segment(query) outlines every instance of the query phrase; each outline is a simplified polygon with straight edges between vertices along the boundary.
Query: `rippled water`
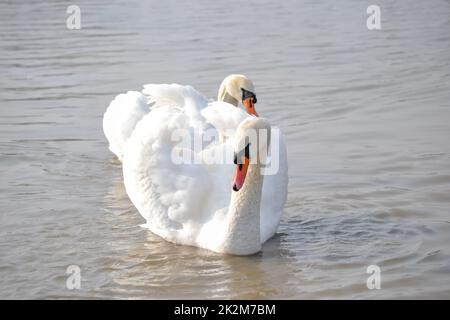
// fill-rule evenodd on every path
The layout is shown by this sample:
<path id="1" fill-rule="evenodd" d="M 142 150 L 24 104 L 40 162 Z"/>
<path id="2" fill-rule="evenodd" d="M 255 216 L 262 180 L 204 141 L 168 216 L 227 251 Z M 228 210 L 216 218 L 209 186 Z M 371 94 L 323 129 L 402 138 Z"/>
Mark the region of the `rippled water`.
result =
<path id="1" fill-rule="evenodd" d="M 369 31 L 366 27 L 366 2 L 356 1 L 205 1 L 76 1 L 81 8 L 82 30 L 66 29 L 66 1 L 15 1 L 0 1 L 0 171 L 0 298 L 450 298 L 450 1 L 376 1 L 381 8 L 382 31 Z M 276 237 L 267 243 L 260 254 L 250 257 L 232 257 L 168 243 L 138 226 L 144 222 L 125 194 L 120 166 L 109 151 L 101 128 L 103 112 L 115 95 L 151 82 L 174 82 L 189 84 L 213 98 L 223 77 L 234 72 L 245 73 L 256 82 L 259 112 L 287 134 L 290 170 L 289 194 L 284 218 Z M 78 265 L 82 271 L 82 289 L 66 290 L 66 269 L 70 265 Z M 366 268 L 373 263 L 381 268 L 381 290 L 368 290 Z"/>

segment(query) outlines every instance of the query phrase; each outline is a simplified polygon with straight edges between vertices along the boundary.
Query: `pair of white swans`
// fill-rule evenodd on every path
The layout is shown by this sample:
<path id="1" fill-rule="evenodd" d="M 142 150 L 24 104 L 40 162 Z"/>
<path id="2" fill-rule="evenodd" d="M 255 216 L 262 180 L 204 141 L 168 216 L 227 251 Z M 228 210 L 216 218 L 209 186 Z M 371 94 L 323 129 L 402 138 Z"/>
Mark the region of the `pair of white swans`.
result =
<path id="1" fill-rule="evenodd" d="M 286 199 L 288 178 L 286 148 L 281 134 L 275 143 L 279 143 L 279 154 L 268 154 L 279 159 L 279 168 L 275 175 L 262 175 L 262 163 L 276 135 L 258 135 L 257 147 L 250 152 L 247 141 L 252 131 L 266 130 L 270 133 L 271 127 L 268 121 L 259 117 L 255 110 L 256 98 L 253 83 L 243 75 L 231 75 L 223 80 L 218 93 L 218 101 L 210 102 L 192 87 L 175 84 L 146 84 L 142 92 L 131 91 L 117 96 L 110 104 L 104 115 L 103 128 L 111 151 L 122 161 L 124 182 L 129 198 L 147 222 L 146 226 L 154 233 L 171 242 L 199 247 L 222 253 L 248 255 L 261 251 L 261 245 L 276 233 Z M 180 148 L 179 141 L 173 141 L 173 132 L 182 129 L 189 135 L 214 129 L 222 139 L 212 142 L 199 152 L 193 148 Z M 202 159 L 216 152 L 235 152 L 235 163 L 217 164 L 203 163 L 199 164 L 173 163 L 173 151 L 173 150 L 195 153 Z M 238 107 L 241 101 L 247 112 Z M 241 149 L 247 143 L 246 150 Z"/>

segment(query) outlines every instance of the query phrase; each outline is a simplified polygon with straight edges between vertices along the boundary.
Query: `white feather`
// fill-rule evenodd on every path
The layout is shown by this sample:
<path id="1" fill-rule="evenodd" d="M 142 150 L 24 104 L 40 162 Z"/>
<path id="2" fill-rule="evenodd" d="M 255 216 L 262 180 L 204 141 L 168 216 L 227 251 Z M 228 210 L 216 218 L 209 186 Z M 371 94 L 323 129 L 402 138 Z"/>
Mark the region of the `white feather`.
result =
<path id="1" fill-rule="evenodd" d="M 130 91 L 125 94 L 120 94 L 111 102 L 104 115 L 103 120 L 103 127 L 104 133 L 109 142 L 109 148 L 121 161 L 123 156 L 123 151 L 125 144 L 131 135 L 136 125 L 149 110 L 145 97 L 140 92 Z"/>

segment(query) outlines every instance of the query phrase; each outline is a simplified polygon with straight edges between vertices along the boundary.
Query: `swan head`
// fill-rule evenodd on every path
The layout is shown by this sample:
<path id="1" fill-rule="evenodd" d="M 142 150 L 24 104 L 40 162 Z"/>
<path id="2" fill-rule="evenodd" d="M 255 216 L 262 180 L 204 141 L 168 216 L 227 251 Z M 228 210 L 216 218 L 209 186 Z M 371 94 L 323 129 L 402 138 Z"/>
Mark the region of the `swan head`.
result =
<path id="1" fill-rule="evenodd" d="M 269 123 L 266 119 L 262 118 L 249 117 L 240 124 L 236 133 L 236 138 L 234 162 L 236 166 L 234 176 L 232 187 L 235 192 L 239 191 L 244 185 L 249 167 L 252 165 L 256 166 L 258 170 L 265 159 L 270 142 L 271 128 Z"/>
<path id="2" fill-rule="evenodd" d="M 233 74 L 228 76 L 223 80 L 218 93 L 218 101 L 222 101 L 230 103 L 237 107 L 240 101 L 248 113 L 255 116 L 259 116 L 258 115 L 255 109 L 255 104 L 257 101 L 254 86 L 251 80 L 244 75 L 238 74 Z"/>

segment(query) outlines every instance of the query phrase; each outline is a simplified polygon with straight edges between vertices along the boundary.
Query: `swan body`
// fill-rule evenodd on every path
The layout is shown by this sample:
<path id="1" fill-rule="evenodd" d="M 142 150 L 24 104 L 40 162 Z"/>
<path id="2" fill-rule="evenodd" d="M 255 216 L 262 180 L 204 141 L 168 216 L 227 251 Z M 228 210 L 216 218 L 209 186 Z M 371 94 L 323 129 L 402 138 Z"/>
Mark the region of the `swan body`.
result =
<path id="1" fill-rule="evenodd" d="M 145 227 L 168 241 L 180 244 L 196 246 L 218 252 L 240 255 L 248 255 L 261 251 L 261 245 L 275 234 L 282 214 L 287 192 L 287 157 L 283 135 L 273 136 L 274 129 L 266 119 L 256 117 L 235 106 L 241 97 L 253 92 L 253 86 L 245 81 L 240 83 L 246 90 L 231 92 L 228 86 L 236 80 L 223 81 L 218 94 L 220 101 L 210 102 L 192 87 L 175 84 L 146 84 L 142 92 L 129 92 L 113 99 L 104 116 L 104 131 L 110 144 L 110 149 L 122 161 L 125 188 L 130 199 L 146 221 Z M 249 155 L 259 160 L 248 165 L 243 185 L 235 192 L 231 186 L 234 171 L 239 174 L 238 166 L 232 160 L 217 163 L 208 161 L 218 155 L 235 154 L 239 152 L 243 141 L 251 130 L 270 132 L 267 137 L 258 137 L 257 149 Z M 204 147 L 199 151 L 192 145 L 183 145 L 173 138 L 178 131 L 190 139 L 212 132 L 222 139 L 204 142 Z M 275 138 L 279 148 L 279 170 L 274 175 L 263 175 L 262 161 L 274 157 L 270 153 Z M 173 157 L 181 152 L 199 160 L 195 163 L 177 163 Z"/>

